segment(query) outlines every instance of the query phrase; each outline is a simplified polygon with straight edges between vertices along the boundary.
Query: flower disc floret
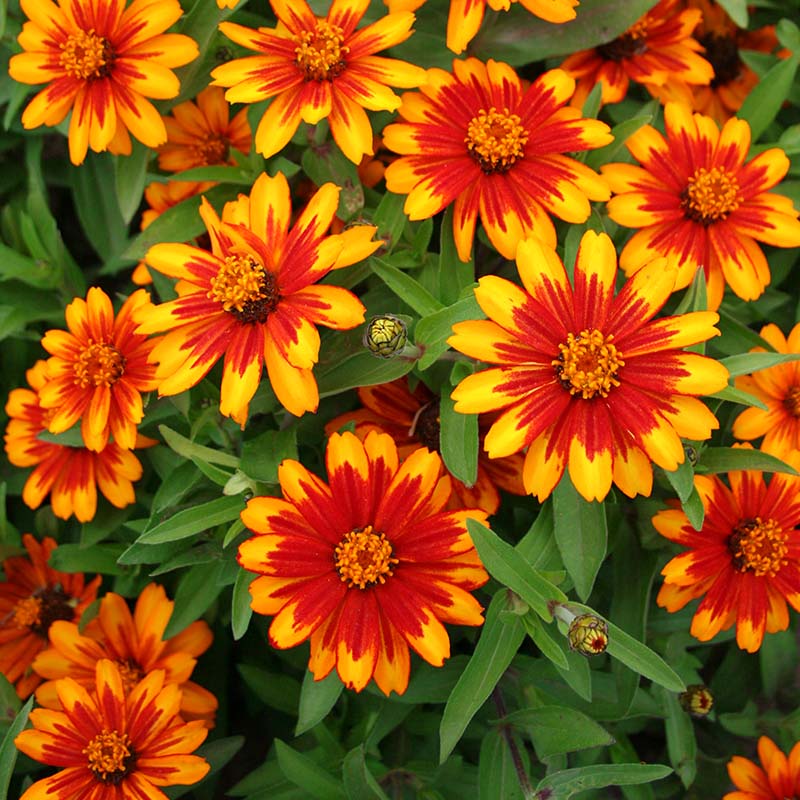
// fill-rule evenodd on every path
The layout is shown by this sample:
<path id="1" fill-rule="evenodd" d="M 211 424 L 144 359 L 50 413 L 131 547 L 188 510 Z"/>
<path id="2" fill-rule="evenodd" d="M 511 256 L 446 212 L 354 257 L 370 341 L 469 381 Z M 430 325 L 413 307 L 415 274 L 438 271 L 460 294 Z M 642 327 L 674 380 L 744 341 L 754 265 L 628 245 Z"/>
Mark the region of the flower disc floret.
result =
<path id="1" fill-rule="evenodd" d="M 294 39 L 297 44 L 295 50 L 297 67 L 303 74 L 305 79 L 319 81 L 332 80 L 342 73 L 346 67 L 345 57 L 351 48 L 344 45 L 345 37 L 343 29 L 337 25 L 332 25 L 324 20 L 320 20 L 313 31 L 306 30 L 295 35 Z"/>
<path id="2" fill-rule="evenodd" d="M 612 341 L 613 335 L 606 337 L 597 329 L 581 331 L 578 335 L 568 333 L 566 342 L 559 344 L 559 355 L 552 363 L 559 381 L 572 395 L 580 394 L 583 399 L 591 399 L 596 395 L 607 397 L 612 388 L 621 384 L 616 376 L 620 368 L 624 366 L 624 361 Z"/>
<path id="3" fill-rule="evenodd" d="M 687 181 L 687 185 L 682 194 L 681 206 L 687 218 L 706 226 L 725 218 L 740 206 L 740 191 L 738 179 L 723 168 L 715 167 L 709 170 L 701 166 Z"/>
<path id="4" fill-rule="evenodd" d="M 766 574 L 773 578 L 788 562 L 786 556 L 788 552 L 787 540 L 788 536 L 774 519 L 762 520 L 759 516 L 754 519 L 741 520 L 734 528 L 728 543 L 735 567 L 741 572 L 753 572 L 758 578 Z"/>
<path id="5" fill-rule="evenodd" d="M 334 551 L 336 569 L 342 581 L 346 582 L 349 588 L 355 587 L 363 589 L 376 583 L 385 583 L 392 575 L 392 565 L 397 564 L 399 560 L 392 556 L 392 546 L 383 533 L 375 533 L 370 524 L 363 529 L 348 532 Z"/>
<path id="6" fill-rule="evenodd" d="M 86 755 L 88 768 L 103 784 L 119 785 L 128 774 L 135 768 L 136 758 L 129 736 L 125 733 L 120 734 L 117 730 L 99 732 L 82 751 Z"/>

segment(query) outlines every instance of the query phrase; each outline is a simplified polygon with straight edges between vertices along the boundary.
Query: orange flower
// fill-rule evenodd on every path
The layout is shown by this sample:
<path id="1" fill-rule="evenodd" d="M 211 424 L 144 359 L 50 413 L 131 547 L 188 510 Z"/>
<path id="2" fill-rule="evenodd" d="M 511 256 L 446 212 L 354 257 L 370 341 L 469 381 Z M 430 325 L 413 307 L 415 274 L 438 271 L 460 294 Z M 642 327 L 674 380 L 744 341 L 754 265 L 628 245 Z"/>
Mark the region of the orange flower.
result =
<path id="1" fill-rule="evenodd" d="M 110 298 L 97 286 L 88 290 L 86 301 L 77 297 L 66 309 L 67 330 L 49 330 L 42 339 L 42 345 L 52 356 L 47 362 L 47 381 L 39 390 L 40 406 L 48 412 L 48 431 L 56 434 L 65 432 L 80 420 L 82 440 L 88 449 L 99 453 L 105 448 L 112 434 L 118 447 L 131 450 L 136 444 L 137 426 L 144 414 L 141 393 L 156 389 L 155 367 L 147 360 L 157 342 L 134 332 L 133 314 L 149 301 L 149 293 L 139 289 L 127 299 L 115 317 Z"/>
<path id="2" fill-rule="evenodd" d="M 94 518 L 97 502 L 97 488 L 116 507 L 123 508 L 135 500 L 132 482 L 138 480 L 142 474 L 141 464 L 131 451 L 123 449 L 115 442 L 109 442 L 101 452 L 93 452 L 84 447 L 73 447 L 42 440 L 38 436 L 47 429 L 51 412 L 41 408 L 38 392 L 47 382 L 47 367 L 45 361 L 39 361 L 25 374 L 31 389 L 19 388 L 11 391 L 5 410 L 10 419 L 5 436 L 5 449 L 10 462 L 17 467 L 35 467 L 23 488 L 22 499 L 31 508 L 36 509 L 50 492 L 53 514 L 65 520 L 73 514 L 83 523 Z"/>
<path id="3" fill-rule="evenodd" d="M 729 776 L 738 790 L 724 795 L 722 800 L 786 800 L 800 796 L 800 741 L 794 745 L 788 757 L 767 736 L 761 736 L 758 741 L 758 756 L 762 766 L 740 756 L 734 756 L 727 766 Z"/>
<path id="4" fill-rule="evenodd" d="M 274 647 L 291 648 L 310 638 L 311 650 L 309 669 L 319 681 L 335 667 L 343 683 L 358 692 L 373 678 L 383 693 L 406 691 L 410 670 L 409 645 L 433 666 L 441 666 L 450 653 L 449 639 L 443 624 L 481 625 L 481 605 L 468 593 L 488 581 L 466 529 L 466 519 L 485 520 L 485 513 L 477 509 L 444 511 L 450 492 L 449 477 L 440 477 L 440 456 L 421 447 L 400 464 L 397 448 L 389 435 L 370 432 L 363 442 L 350 433 L 330 437 L 326 453 L 328 485 L 296 461 L 285 459 L 278 469 L 283 498 L 257 497 L 250 500 L 241 518 L 254 535 L 238 547 L 241 567 L 259 574 L 249 587 L 255 612 L 274 616 L 268 633 Z"/>
<path id="5" fill-rule="evenodd" d="M 97 617 L 91 620 L 82 634 L 73 622 L 57 621 L 49 629 L 50 647 L 37 655 L 32 668 L 46 681 L 36 691 L 36 701 L 47 708 L 61 709 L 57 689 L 57 679 L 70 677 L 89 690 L 94 686 L 96 663 L 105 657 L 114 661 L 119 669 L 126 693 L 146 675 L 158 669 L 164 670 L 164 684 L 178 684 L 182 692 L 180 712 L 183 719 L 204 719 L 211 727 L 217 706 L 215 696 L 189 679 L 196 664 L 196 659 L 210 647 L 214 636 L 206 622 L 198 620 L 170 639 L 164 640 L 163 635 L 173 611 L 174 602 L 168 600 L 164 588 L 152 582 L 139 594 L 133 615 L 123 597 L 112 592 L 106 594 L 102 599 Z"/>
<path id="6" fill-rule="evenodd" d="M 69 131 L 69 150 L 72 163 L 82 164 L 88 149 L 130 154 L 131 150 L 130 133 L 148 147 L 156 147 L 166 141 L 166 130 L 160 114 L 146 98 L 165 99 L 175 97 L 179 91 L 179 81 L 171 69 L 190 62 L 199 55 L 197 44 L 188 36 L 163 33 L 183 14 L 178 0 L 136 0 L 126 9 L 126 0 L 57 0 L 57 5 L 49 0 L 21 0 L 21 8 L 28 18 L 18 39 L 24 52 L 13 56 L 8 64 L 11 78 L 26 84 L 50 83 L 29 104 L 21 117 L 25 129 L 58 125 L 72 109 Z"/>
<path id="7" fill-rule="evenodd" d="M 14 685 L 20 698 L 26 698 L 42 680 L 30 667 L 36 655 L 47 647 L 48 633 L 53 623 L 58 620 L 79 621 L 84 610 L 95 600 L 101 577 L 97 576 L 87 584 L 82 573 L 65 573 L 52 569 L 48 564 L 49 556 L 57 546 L 54 539 L 46 536 L 40 544 L 31 534 L 23 534 L 22 541 L 28 556 L 11 556 L 2 563 L 5 580 L 0 583 L 0 672 Z"/>
<path id="8" fill-rule="evenodd" d="M 302 120 L 312 125 L 327 117 L 333 138 L 347 158 L 357 164 L 364 154 L 372 153 L 372 129 L 365 111 L 394 111 L 401 102 L 388 86 L 410 87 L 419 85 L 425 78 L 424 70 L 406 62 L 374 55 L 409 38 L 415 15 L 407 12 L 391 14 L 358 30 L 356 28 L 367 8 L 366 4 L 352 0 L 334 3 L 325 18 L 316 17 L 305 0 L 270 0 L 280 24 L 275 28 L 252 29 L 229 22 L 220 23 L 220 30 L 233 41 L 260 54 L 228 62 L 213 70 L 214 85 L 230 87 L 225 96 L 231 102 L 255 103 L 270 98 L 274 98 L 262 117 L 255 134 L 257 151 L 267 158 L 281 150 L 293 136 Z"/>
<path id="9" fill-rule="evenodd" d="M 251 132 L 247 117 L 247 109 L 242 109 L 230 120 L 230 108 L 224 97 L 224 92 L 220 87 L 208 87 L 197 95 L 196 102 L 187 101 L 172 108 L 172 115 L 164 118 L 167 134 L 167 143 L 158 148 L 158 164 L 161 169 L 168 172 L 177 172 L 201 166 L 235 164 L 231 151 L 235 149 L 245 155 L 249 153 L 251 145 Z"/>
<path id="10" fill-rule="evenodd" d="M 61 768 L 59 772 L 34 783 L 19 800 L 75 800 L 82 797 L 97 800 L 166 800 L 159 787 L 195 784 L 209 772 L 209 765 L 202 757 L 191 755 L 206 738 L 207 732 L 200 720 L 183 724 L 179 716 L 181 692 L 175 684 L 164 684 L 164 671 L 153 671 L 127 694 L 117 665 L 106 659 L 97 662 L 95 680 L 91 693 L 68 677 L 58 682 L 57 689 L 62 711 L 35 709 L 29 716 L 34 728 L 21 732 L 14 741 L 18 749 L 35 760 Z"/>

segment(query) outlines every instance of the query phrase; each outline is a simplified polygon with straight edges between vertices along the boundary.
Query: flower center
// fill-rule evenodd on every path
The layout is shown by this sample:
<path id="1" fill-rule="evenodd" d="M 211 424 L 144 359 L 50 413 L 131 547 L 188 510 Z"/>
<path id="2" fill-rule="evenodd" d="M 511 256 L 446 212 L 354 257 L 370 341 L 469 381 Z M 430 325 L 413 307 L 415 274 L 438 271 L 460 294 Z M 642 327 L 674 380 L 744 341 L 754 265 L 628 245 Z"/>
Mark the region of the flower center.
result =
<path id="1" fill-rule="evenodd" d="M 113 65 L 114 55 L 111 44 L 108 40 L 96 34 L 93 28 L 88 31 L 81 30 L 69 35 L 66 41 L 61 46 L 60 64 L 67 73 L 72 77 L 85 80 L 105 77 L 109 75 Z"/>
<path id="2" fill-rule="evenodd" d="M 229 140 L 218 134 L 211 134 L 201 143 L 194 147 L 195 155 L 198 161 L 205 165 L 223 165 L 228 162 L 230 151 Z"/>
<path id="3" fill-rule="evenodd" d="M 440 432 L 439 399 L 438 396 L 418 410 L 408 434 L 414 437 L 423 445 L 433 452 L 440 452 Z"/>
<path id="4" fill-rule="evenodd" d="M 348 532 L 335 549 L 335 566 L 342 581 L 347 582 L 349 588 L 356 587 L 363 589 L 376 583 L 385 583 L 386 577 L 391 577 L 393 565 L 398 563 L 398 559 L 392 557 L 392 546 L 382 533 L 375 533 L 370 524 L 364 528 Z"/>
<path id="5" fill-rule="evenodd" d="M 786 555 L 788 551 L 787 542 L 788 536 L 773 518 L 764 521 L 760 517 L 741 521 L 734 529 L 726 544 L 732 556 L 733 565 L 741 572 L 752 571 L 757 576 L 768 575 L 773 578 L 787 562 Z"/>
<path id="6" fill-rule="evenodd" d="M 90 340 L 89 345 L 83 349 L 80 355 L 74 364 L 74 383 L 84 389 L 90 386 L 112 386 L 124 373 L 126 359 L 114 345 L 103 343 L 95 343 Z"/>
<path id="7" fill-rule="evenodd" d="M 591 399 L 597 394 L 605 398 L 612 388 L 621 384 L 616 377 L 619 370 L 625 363 L 616 347 L 612 342 L 613 334 L 606 336 L 596 329 L 581 331 L 578 335 L 568 334 L 566 343 L 559 344 L 560 355 L 551 362 L 561 385 L 573 395 L 580 394 L 583 399 Z"/>
<path id="8" fill-rule="evenodd" d="M 681 193 L 681 206 L 686 217 L 705 226 L 725 218 L 739 206 L 739 185 L 735 176 L 718 167 L 708 170 L 702 166 L 689 178 L 687 187 Z"/>
<path id="9" fill-rule="evenodd" d="M 270 314 L 277 308 L 280 298 L 275 275 L 265 270 L 263 266 L 248 256 L 226 256 L 223 265 L 211 282 L 207 297 L 221 303 L 224 310 L 230 312 L 242 322 L 247 324 L 264 323 Z"/>
<path id="10" fill-rule="evenodd" d="M 788 391 L 782 402 L 785 409 L 794 417 L 800 417 L 800 386 L 792 386 Z"/>
<path id="11" fill-rule="evenodd" d="M 115 731 L 104 731 L 96 735 L 83 750 L 83 754 L 87 756 L 89 769 L 94 773 L 94 777 L 106 784 L 119 785 L 126 776 L 134 769 L 136 758 L 129 736 L 125 733 L 121 734 Z"/>
<path id="12" fill-rule="evenodd" d="M 319 19 L 313 31 L 304 31 L 294 36 L 294 40 L 297 44 L 295 62 L 297 66 L 304 74 L 306 80 L 334 80 L 346 67 L 345 57 L 349 51 L 349 47 L 344 46 L 345 37 L 342 28 Z"/>
<path id="13" fill-rule="evenodd" d="M 739 56 L 738 46 L 734 36 L 721 36 L 710 33 L 698 39 L 705 49 L 703 57 L 711 63 L 714 71 L 714 77 L 709 85 L 713 89 L 721 85 L 726 85 L 739 77 L 743 64 Z"/>
<path id="14" fill-rule="evenodd" d="M 19 601 L 14 608 L 13 613 L 15 624 L 20 627 L 27 627 L 34 633 L 46 639 L 50 627 L 54 621 L 59 620 L 73 621 L 75 614 L 75 608 L 76 600 L 66 593 L 59 585 L 55 587 L 38 590 L 32 595 Z"/>
<path id="15" fill-rule="evenodd" d="M 528 131 L 522 126 L 520 117 L 504 108 L 502 113 L 492 106 L 488 112 L 482 108 L 478 114 L 470 120 L 465 141 L 470 156 L 478 162 L 482 171 L 488 174 L 508 171 L 524 153 L 524 148 L 529 136 Z"/>
<path id="16" fill-rule="evenodd" d="M 618 38 L 596 48 L 596 52 L 604 59 L 617 62 L 637 55 L 641 55 L 647 51 L 647 33 L 650 22 L 646 19 L 641 19 Z"/>
<path id="17" fill-rule="evenodd" d="M 119 671 L 123 685 L 123 689 L 126 694 L 130 692 L 136 684 L 140 682 L 143 676 L 143 672 L 138 663 L 129 659 L 119 660 L 115 662 Z"/>

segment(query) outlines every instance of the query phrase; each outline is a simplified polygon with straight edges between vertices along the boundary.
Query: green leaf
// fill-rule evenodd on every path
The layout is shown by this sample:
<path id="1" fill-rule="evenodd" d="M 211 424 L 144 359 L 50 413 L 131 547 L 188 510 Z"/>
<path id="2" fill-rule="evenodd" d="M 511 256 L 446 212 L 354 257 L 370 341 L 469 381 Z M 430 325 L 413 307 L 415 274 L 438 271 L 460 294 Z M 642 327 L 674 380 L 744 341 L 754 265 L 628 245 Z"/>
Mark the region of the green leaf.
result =
<path id="1" fill-rule="evenodd" d="M 348 800 L 341 784 L 326 771 L 310 758 L 294 750 L 279 739 L 275 739 L 274 745 L 279 765 L 287 779 L 307 792 L 309 796 L 321 800 Z"/>
<path id="2" fill-rule="evenodd" d="M 325 144 L 309 146 L 304 150 L 301 161 L 304 173 L 319 187 L 330 181 L 340 188 L 337 216 L 347 221 L 364 207 L 364 191 L 357 172 L 356 165 L 346 158 L 336 144 L 329 140 Z"/>
<path id="3" fill-rule="evenodd" d="M 8 796 L 8 789 L 18 754 L 14 740 L 25 727 L 34 702 L 34 698 L 32 695 L 16 715 L 0 744 L 0 800 L 5 800 Z"/>
<path id="4" fill-rule="evenodd" d="M 698 474 L 706 474 L 728 472 L 734 470 L 758 470 L 798 475 L 797 471 L 780 459 L 765 452 L 747 447 L 706 447 L 701 452 L 695 469 Z"/>
<path id="5" fill-rule="evenodd" d="M 284 459 L 298 459 L 297 440 L 297 430 L 295 426 L 281 430 L 267 431 L 253 439 L 246 441 L 243 446 L 240 468 L 248 477 L 260 481 L 274 484 L 278 482 L 278 467 Z"/>
<path id="6" fill-rule="evenodd" d="M 467 519 L 467 528 L 484 566 L 491 575 L 514 592 L 544 619 L 548 622 L 552 617 L 548 605 L 551 601 L 566 602 L 568 597 L 557 587 L 548 581 L 522 559 L 516 549 L 502 540 L 490 529 L 473 519 Z"/>
<path id="7" fill-rule="evenodd" d="M 800 360 L 800 353 L 745 353 L 720 359 L 720 363 L 728 369 L 731 377 L 748 374 L 772 367 L 779 364 Z"/>
<path id="8" fill-rule="evenodd" d="M 243 680 L 259 699 L 270 707 L 292 716 L 296 713 L 300 690 L 296 680 L 286 675 L 272 673 L 259 667 L 246 664 L 238 664 L 237 669 Z"/>
<path id="9" fill-rule="evenodd" d="M 669 767 L 662 765 L 650 765 L 649 764 L 630 764 L 608 765 L 598 764 L 555 772 L 542 779 L 536 787 L 536 791 L 549 800 L 567 800 L 577 793 L 589 789 L 636 784 L 650 783 L 668 776 L 673 771 Z M 543 794 L 548 789 L 552 791 L 550 795 Z"/>
<path id="10" fill-rule="evenodd" d="M 692 492 L 685 502 L 680 503 L 684 512 L 693 528 L 698 531 L 702 529 L 704 520 L 705 510 L 700 496 L 694 486 Z"/>
<path id="11" fill-rule="evenodd" d="M 325 678 L 316 682 L 312 673 L 308 670 L 304 676 L 298 708 L 298 720 L 294 736 L 299 736 L 314 727 L 326 717 L 336 703 L 343 690 L 344 686 L 334 670 Z"/>
<path id="12" fill-rule="evenodd" d="M 237 518 L 245 505 L 243 499 L 239 495 L 229 497 L 221 497 L 194 507 L 180 511 L 168 519 L 146 530 L 137 540 L 137 544 L 160 544 L 186 538 L 208 530 L 220 524 L 231 521 Z"/>
<path id="13" fill-rule="evenodd" d="M 359 387 L 386 383 L 407 374 L 414 366 L 414 360 L 404 358 L 382 359 L 374 356 L 362 348 L 359 352 L 340 358 L 327 359 L 314 370 L 321 398 Z"/>
<path id="14" fill-rule="evenodd" d="M 528 732 L 539 760 L 543 760 L 555 755 L 596 747 L 614 744 L 614 738 L 596 722 L 586 715 L 572 708 L 553 705 L 518 710 L 504 717 L 503 723 L 523 728 Z"/>
<path id="15" fill-rule="evenodd" d="M 163 636 L 165 640 L 179 633 L 196 620 L 212 605 L 223 588 L 217 584 L 216 579 L 219 568 L 219 562 L 213 561 L 208 563 L 197 564 L 182 574 L 174 599 L 174 610 Z"/>
<path id="16" fill-rule="evenodd" d="M 454 401 L 444 394 L 440 399 L 440 448 L 444 464 L 452 475 L 467 486 L 473 486 L 477 478 L 478 460 L 478 414 L 462 414 L 454 411 Z"/>
<path id="17" fill-rule="evenodd" d="M 36 259 L 20 253 L 0 242 L 0 279 L 6 280 L 11 279 L 18 280 L 36 288 L 49 289 L 55 288 L 60 283 L 61 273 L 51 261 L 44 259 Z"/>
<path id="18" fill-rule="evenodd" d="M 378 227 L 378 236 L 388 241 L 387 251 L 391 252 L 397 244 L 401 237 L 407 221 L 407 217 L 403 211 L 405 196 L 386 192 L 382 197 L 372 217 L 373 224 Z"/>
<path id="19" fill-rule="evenodd" d="M 449 346 L 446 341 L 452 334 L 452 327 L 454 323 L 470 320 L 484 319 L 485 315 L 475 299 L 474 292 L 470 291 L 468 295 L 446 308 L 425 317 L 418 322 L 414 330 L 415 343 L 422 348 L 423 352 L 418 362 L 419 369 L 425 370 L 438 360 L 441 355 L 448 350 Z"/>
<path id="20" fill-rule="evenodd" d="M 554 521 L 554 534 L 564 565 L 572 579 L 579 597 L 585 601 L 591 593 L 596 576 L 606 555 L 608 537 L 604 503 L 588 502 L 579 495 L 568 476 L 565 475 L 553 491 Z"/>
<path id="21" fill-rule="evenodd" d="M 236 456 L 201 445 L 195 443 L 165 425 L 159 425 L 158 429 L 168 446 L 175 452 L 191 460 L 199 460 L 214 464 L 235 468 L 239 466 L 240 460 Z"/>
<path id="22" fill-rule="evenodd" d="M 422 317 L 441 311 L 445 307 L 433 295 L 412 277 L 395 266 L 380 258 L 371 256 L 369 262 L 373 271 L 401 300 L 407 304 Z"/>
<path id="23" fill-rule="evenodd" d="M 216 183 L 229 183 L 251 187 L 254 181 L 254 176 L 247 171 L 237 166 L 226 166 L 217 165 L 211 166 L 197 167 L 168 176 L 170 180 L 176 180 L 198 182 L 214 181 Z"/>
<path id="24" fill-rule="evenodd" d="M 246 633 L 252 616 L 251 599 L 249 591 L 250 584 L 258 576 L 242 569 L 238 574 L 233 588 L 231 606 L 231 625 L 234 640 L 239 640 Z"/>
<path id="25" fill-rule="evenodd" d="M 750 92 L 737 113 L 738 117 L 747 121 L 750 125 L 753 142 L 756 142 L 764 131 L 775 118 L 782 104 L 789 96 L 800 59 L 800 55 L 795 53 L 788 58 L 780 60 L 764 74 L 760 81 Z"/>
<path id="26" fill-rule="evenodd" d="M 697 768 L 697 747 L 694 730 L 691 718 L 682 708 L 676 694 L 665 691 L 662 687 L 657 687 L 657 691 L 660 696 L 661 704 L 665 719 L 665 728 L 668 753 L 671 765 L 687 790 L 692 784 L 696 776 Z"/>
<path id="27" fill-rule="evenodd" d="M 454 209 L 452 203 L 445 211 L 440 230 L 440 242 L 438 264 L 438 287 L 437 295 L 446 305 L 450 305 L 463 295 L 463 289 L 475 283 L 475 273 L 474 256 L 470 257 L 469 261 L 464 262 L 459 258 L 453 232 Z M 478 312 L 481 317 L 483 312 Z"/>
<path id="28" fill-rule="evenodd" d="M 794 52 L 800 52 L 800 27 L 790 19 L 784 18 L 779 20 L 776 26 L 775 31 L 778 40 L 782 46 Z"/>
<path id="29" fill-rule="evenodd" d="M 586 159 L 586 165 L 593 169 L 597 169 L 602 165 L 607 164 L 618 159 L 625 150 L 625 143 L 628 138 L 643 126 L 652 122 L 658 112 L 658 101 L 654 100 L 642 107 L 641 113 L 634 117 L 625 120 L 612 128 L 611 133 L 615 140 L 609 144 L 595 150 L 588 152 Z"/>
<path id="30" fill-rule="evenodd" d="M 569 671 L 569 664 L 564 650 L 560 647 L 551 631 L 551 626 L 542 622 L 539 617 L 530 612 L 520 618 L 526 631 L 543 655 L 563 670 Z"/>
<path id="31" fill-rule="evenodd" d="M 767 407 L 760 399 L 749 393 L 738 389 L 732 386 L 728 386 L 720 391 L 710 395 L 707 397 L 732 402 L 739 404 L 754 407 L 767 411 Z"/>
<path id="32" fill-rule="evenodd" d="M 479 759 L 478 786 L 478 800 L 524 800 L 518 777 L 507 740 L 503 732 L 492 729 L 485 735 L 481 744 Z M 524 754 L 524 748 L 520 748 L 520 752 Z"/>
<path id="33" fill-rule="evenodd" d="M 524 628 L 518 618 L 502 619 L 500 613 L 507 608 L 508 594 L 504 589 L 495 594 L 486 613 L 486 619 L 473 653 L 451 694 L 444 709 L 440 727 L 440 764 L 446 760 L 461 737 L 470 721 L 486 700 L 511 662 L 525 636 Z"/>
<path id="34" fill-rule="evenodd" d="M 52 568 L 67 573 L 96 572 L 106 575 L 121 575 L 127 571 L 117 563 L 120 556 L 128 547 L 124 544 L 111 543 L 97 544 L 87 547 L 77 544 L 60 544 L 49 557 L 49 563 Z"/>
<path id="35" fill-rule="evenodd" d="M 367 767 L 365 759 L 364 745 L 362 744 L 350 751 L 343 760 L 342 770 L 344 787 L 348 800 L 390 800 Z"/>
<path id="36" fill-rule="evenodd" d="M 128 225 L 141 205 L 146 178 L 148 162 L 152 154 L 152 150 L 138 141 L 133 141 L 132 153 L 127 156 L 117 156 L 114 161 L 115 173 L 115 190 L 118 206 L 123 222 Z"/>
<path id="37" fill-rule="evenodd" d="M 245 741 L 244 736 L 231 736 L 221 739 L 217 739 L 211 742 L 206 742 L 198 748 L 195 754 L 205 759 L 210 764 L 210 769 L 206 776 L 196 784 L 184 786 L 171 786 L 167 790 L 170 800 L 174 800 L 196 790 L 199 786 L 207 781 L 229 763 L 242 747 Z"/>
<path id="38" fill-rule="evenodd" d="M 675 471 L 665 471 L 665 475 L 678 496 L 682 503 L 685 503 L 689 498 L 694 490 L 694 470 L 688 458 L 685 458 Z"/>
<path id="39" fill-rule="evenodd" d="M 719 4 L 728 14 L 738 27 L 745 29 L 748 28 L 749 20 L 746 0 L 719 0 Z"/>

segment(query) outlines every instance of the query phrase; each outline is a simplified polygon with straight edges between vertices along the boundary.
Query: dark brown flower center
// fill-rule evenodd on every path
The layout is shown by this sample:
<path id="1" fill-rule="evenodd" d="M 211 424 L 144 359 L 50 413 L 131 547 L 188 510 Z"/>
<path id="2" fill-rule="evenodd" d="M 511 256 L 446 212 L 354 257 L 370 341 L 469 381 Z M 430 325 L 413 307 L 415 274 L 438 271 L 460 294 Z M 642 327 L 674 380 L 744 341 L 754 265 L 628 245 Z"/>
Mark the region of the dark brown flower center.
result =
<path id="1" fill-rule="evenodd" d="M 613 343 L 613 333 L 606 336 L 596 329 L 581 331 L 577 336 L 569 332 L 566 343 L 559 344 L 560 354 L 551 362 L 561 385 L 573 395 L 580 395 L 582 399 L 590 399 L 597 395 L 605 398 L 613 387 L 621 385 L 616 376 L 620 368 L 624 366 L 622 355 Z"/>
<path id="2" fill-rule="evenodd" d="M 482 109 L 470 120 L 465 141 L 470 156 L 479 164 L 482 171 L 488 174 L 508 171 L 524 153 L 524 149 L 529 137 L 528 131 L 524 128 L 518 115 L 510 113 L 509 109 L 505 107 L 501 113 L 494 106 L 488 110 Z"/>
<path id="3" fill-rule="evenodd" d="M 81 352 L 73 367 L 73 382 L 81 388 L 101 386 L 111 386 L 124 374 L 126 359 L 114 345 L 107 343 L 95 343 L 90 340 L 88 345 Z"/>
<path id="4" fill-rule="evenodd" d="M 789 414 L 797 418 L 800 418 L 800 386 L 792 386 L 788 391 L 782 402 L 784 407 Z"/>
<path id="5" fill-rule="evenodd" d="M 726 85 L 739 77 L 743 66 L 735 36 L 721 36 L 710 33 L 703 36 L 698 39 L 705 49 L 704 58 L 711 63 L 714 71 L 714 77 L 710 83 L 711 89 Z"/>
<path id="6" fill-rule="evenodd" d="M 61 47 L 60 63 L 63 69 L 72 77 L 85 80 L 90 80 L 106 77 L 111 73 L 114 60 L 114 53 L 110 42 L 96 33 L 93 28 L 88 31 L 81 30 L 69 35 Z"/>
<path id="7" fill-rule="evenodd" d="M 603 59 L 617 62 L 638 55 L 642 55 L 647 49 L 647 30 L 650 24 L 645 20 L 640 20 L 623 34 L 610 42 L 597 47 L 596 51 Z"/>
<path id="8" fill-rule="evenodd" d="M 687 218 L 704 226 L 708 226 L 726 217 L 740 206 L 740 188 L 736 176 L 721 167 L 706 168 L 701 166 L 688 180 L 687 185 L 681 194 L 681 206 Z"/>
<path id="9" fill-rule="evenodd" d="M 786 555 L 788 551 L 787 543 L 788 535 L 783 531 L 778 522 L 772 519 L 763 520 L 759 517 L 740 521 L 734 529 L 727 543 L 734 567 L 741 572 L 753 571 L 757 577 L 767 575 L 774 577 L 787 562 Z"/>
<path id="10" fill-rule="evenodd" d="M 217 274 L 211 282 L 207 297 L 221 303 L 224 310 L 232 314 L 244 324 L 264 324 L 268 317 L 278 306 L 280 299 L 276 276 L 267 270 L 260 264 L 248 256 L 227 256 Z"/>
<path id="11" fill-rule="evenodd" d="M 82 751 L 87 758 L 89 768 L 94 774 L 95 778 L 105 784 L 117 786 L 134 770 L 136 763 L 136 756 L 129 737 L 126 733 L 105 730 L 95 736 Z"/>
<path id="12" fill-rule="evenodd" d="M 76 601 L 59 586 L 39 590 L 29 597 L 19 601 L 16 605 L 13 612 L 15 624 L 19 627 L 27 627 L 34 633 L 46 639 L 51 625 L 57 620 L 63 620 L 72 621 L 75 616 L 75 607 Z"/>
<path id="13" fill-rule="evenodd" d="M 374 532 L 371 524 L 366 527 L 348 532 L 335 549 L 335 567 L 342 581 L 346 582 L 349 588 L 363 589 L 377 583 L 385 583 L 386 579 L 392 575 L 392 566 L 398 563 L 398 559 L 392 556 L 392 546 L 383 533 Z"/>
<path id="14" fill-rule="evenodd" d="M 440 432 L 439 397 L 433 399 L 418 410 L 408 434 L 414 437 L 423 445 L 433 452 L 438 452 L 440 448 Z"/>
<path id="15" fill-rule="evenodd" d="M 338 26 L 329 24 L 326 20 L 318 20 L 314 31 L 303 31 L 293 37 L 297 45 L 295 49 L 295 62 L 297 66 L 304 74 L 306 80 L 332 80 L 342 73 L 346 67 L 345 58 L 350 49 L 344 45 L 345 38 L 343 30 Z"/>

